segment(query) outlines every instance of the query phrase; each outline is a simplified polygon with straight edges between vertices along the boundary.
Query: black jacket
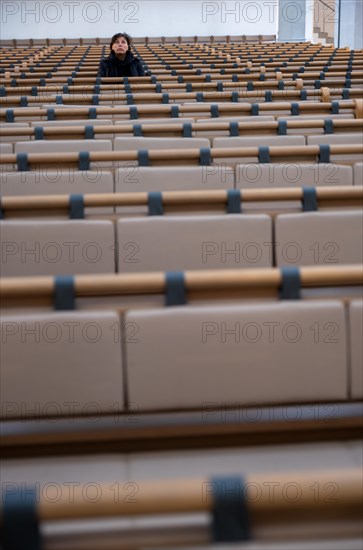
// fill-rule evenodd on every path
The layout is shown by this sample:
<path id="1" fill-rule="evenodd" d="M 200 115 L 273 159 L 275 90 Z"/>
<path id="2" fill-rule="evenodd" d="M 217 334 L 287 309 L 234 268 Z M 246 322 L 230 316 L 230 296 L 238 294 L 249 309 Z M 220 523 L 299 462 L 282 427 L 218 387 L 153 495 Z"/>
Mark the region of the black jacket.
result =
<path id="1" fill-rule="evenodd" d="M 134 56 L 131 51 L 128 50 L 125 59 L 123 60 L 118 59 L 113 51 L 110 53 L 109 57 L 101 60 L 100 65 L 98 71 L 97 77 L 104 77 L 143 76 L 145 75 L 143 67 L 139 59 Z"/>

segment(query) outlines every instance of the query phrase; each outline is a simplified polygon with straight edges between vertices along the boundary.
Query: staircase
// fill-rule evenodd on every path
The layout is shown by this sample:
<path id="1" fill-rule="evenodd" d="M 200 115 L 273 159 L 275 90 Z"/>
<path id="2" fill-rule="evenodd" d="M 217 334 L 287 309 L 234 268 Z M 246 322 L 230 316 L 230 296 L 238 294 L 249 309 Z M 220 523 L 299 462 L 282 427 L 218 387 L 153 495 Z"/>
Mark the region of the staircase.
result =
<path id="1" fill-rule="evenodd" d="M 336 11 L 336 4 L 335 0 L 314 0 L 314 17 L 313 38 L 313 42 L 319 42 L 325 45 L 334 45 L 335 25 L 335 21 L 337 16 Z"/>

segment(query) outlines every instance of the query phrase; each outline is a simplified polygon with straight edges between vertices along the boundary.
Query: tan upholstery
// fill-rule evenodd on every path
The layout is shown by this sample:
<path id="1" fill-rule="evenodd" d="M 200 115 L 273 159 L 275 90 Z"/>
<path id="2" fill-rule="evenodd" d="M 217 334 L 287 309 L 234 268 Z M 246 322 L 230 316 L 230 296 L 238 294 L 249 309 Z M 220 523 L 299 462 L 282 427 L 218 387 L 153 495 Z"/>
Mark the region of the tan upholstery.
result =
<path id="1" fill-rule="evenodd" d="M 133 150 L 147 150 L 177 149 L 195 148 L 210 147 L 210 140 L 203 138 L 167 138 L 157 137 L 153 138 L 143 137 L 134 137 L 131 139 L 128 137 L 116 137 L 114 141 L 114 151 Z"/>
<path id="2" fill-rule="evenodd" d="M 116 137 L 114 140 L 114 150 L 117 151 L 152 150 L 175 149 L 180 149 L 201 148 L 210 147 L 210 141 L 205 138 L 190 138 L 176 137 L 172 138 L 154 137 L 128 137 Z M 128 166 L 138 165 L 137 161 L 117 161 L 117 165 L 120 167 L 127 165 Z M 172 161 L 171 164 L 175 164 Z"/>
<path id="3" fill-rule="evenodd" d="M 204 406 L 208 403 L 216 404 L 239 405 L 283 402 L 298 403 L 304 401 L 347 399 L 347 370 L 344 309 L 340 301 L 305 303 L 299 302 L 230 306 L 182 307 L 126 313 L 126 321 L 136 323 L 138 344 L 127 344 L 127 366 L 130 400 L 138 404 L 141 409 L 174 409 Z M 328 323 L 335 323 L 339 330 L 339 337 L 330 347 L 321 341 L 315 345 L 313 331 L 309 329 L 315 322 L 322 328 Z"/>
<path id="4" fill-rule="evenodd" d="M 34 415 L 38 418 L 42 416 L 92 414 L 97 417 L 102 412 L 114 411 L 117 407 L 122 410 L 124 406 L 121 343 L 115 336 L 120 320 L 115 312 L 94 312 L 89 313 L 83 312 L 53 312 L 49 314 L 6 316 L 2 317 L 1 382 L 2 416 L 7 417 Z"/>
<path id="5" fill-rule="evenodd" d="M 346 145 L 350 144 L 363 145 L 363 133 L 350 133 L 345 134 L 341 133 L 336 134 L 332 134 L 320 136 L 307 136 L 307 145 L 319 145 L 326 144 L 330 145 L 341 144 Z M 349 154 L 344 154 L 336 155 L 332 154 L 330 158 L 332 162 L 347 161 L 353 162 L 351 161 L 359 162 L 362 158 L 362 154 Z"/>
<path id="6" fill-rule="evenodd" d="M 175 191 L 185 190 L 230 189 L 234 188 L 234 170 L 230 167 L 225 167 L 221 168 L 216 166 L 177 166 L 173 167 L 125 167 L 118 169 L 115 173 L 115 192 L 128 192 Z"/>
<path id="7" fill-rule="evenodd" d="M 63 167 L 56 171 L 44 169 L 40 172 L 34 171 L 5 173 L 0 176 L 0 183 L 1 195 L 6 196 L 35 195 L 69 194 L 102 193 L 112 193 L 114 189 L 114 181 L 113 174 L 105 170 L 99 171 L 76 171 L 71 168 Z M 85 216 L 91 216 L 105 214 L 110 214 L 114 211 L 112 207 L 102 207 L 98 208 L 85 208 Z"/>
<path id="8" fill-rule="evenodd" d="M 35 106 L 27 107 L 22 107 L 21 110 L 21 116 L 20 114 L 18 119 L 16 115 L 14 115 L 14 117 L 15 123 L 19 122 L 19 123 L 35 121 L 38 121 L 46 117 L 42 116 L 38 115 L 39 116 L 32 114 L 33 115 L 28 114 L 27 110 L 28 111 L 40 110 L 41 106 L 42 105 L 33 105 Z M 54 105 L 50 105 L 47 107 L 54 108 Z"/>
<path id="9" fill-rule="evenodd" d="M 151 118 L 139 118 L 135 120 L 115 120 L 115 126 L 120 125 L 135 125 L 156 124 L 165 126 L 165 125 L 169 126 L 171 124 L 182 124 L 191 123 L 195 122 L 193 118 L 185 118 L 181 117 L 175 118 L 160 118 L 155 117 Z M 126 134 L 117 134 L 121 137 L 128 135 L 133 136 L 133 132 Z M 165 136 L 165 133 L 160 133 L 160 137 Z"/>
<path id="10" fill-rule="evenodd" d="M 239 473 L 244 475 L 271 472 L 290 473 L 294 476 L 299 472 L 319 471 L 323 463 L 325 470 L 336 471 L 340 469 L 362 467 L 362 455 L 360 441 L 346 443 L 335 441 L 320 441 L 313 443 L 302 442 L 295 444 L 288 443 L 281 446 L 272 443 L 264 446 L 262 451 L 261 447 L 251 445 L 237 448 L 214 448 L 212 453 L 209 449 L 201 449 L 181 450 L 132 454 L 130 458 L 131 479 L 143 480 L 180 478 L 184 479 L 197 478 L 208 478 L 218 472 L 222 475 L 234 474 Z M 214 403 L 206 403 L 202 415 L 202 419 L 214 421 L 219 424 L 233 420 L 253 423 L 261 417 L 262 407 L 259 403 L 255 403 L 256 410 L 252 411 L 243 407 L 223 406 L 218 411 Z M 292 422 L 300 416 L 301 408 L 294 405 L 286 405 L 284 409 L 284 417 Z M 318 406 L 311 405 L 312 414 L 318 415 Z M 36 465 L 33 470 L 37 476 Z M 270 408 L 272 418 L 274 414 Z M 6 469 L 10 469 L 8 463 Z M 248 546 L 253 543 L 249 541 Z"/>
<path id="11" fill-rule="evenodd" d="M 1 222 L 1 276 L 61 275 L 87 273 L 111 273 L 115 271 L 114 252 L 114 229 L 111 221 L 103 220 L 66 220 L 62 221 L 38 220 L 10 220 Z"/>
<path id="12" fill-rule="evenodd" d="M 203 118 L 198 118 L 194 121 L 197 123 L 210 124 L 222 123 L 239 122 L 250 123 L 255 121 L 258 122 L 272 122 L 275 120 L 274 116 L 266 115 L 261 115 L 257 117 L 256 116 L 256 120 L 250 116 L 226 116 L 212 117 L 207 119 Z"/>
<path id="13" fill-rule="evenodd" d="M 155 294 L 103 295 L 104 285 L 97 296 L 77 291 L 76 311 L 50 311 L 54 304 L 40 300 L 33 305 L 16 297 L 16 307 L 1 310 L 0 380 L 2 404 L 0 418 L 9 421 L 26 416 L 26 422 L 7 422 L 4 428 L 6 458 L 1 469 L 2 490 L 36 484 L 47 501 L 46 484 L 68 496 L 79 482 L 89 485 L 83 502 L 101 486 L 103 496 L 136 502 L 143 496 L 142 481 L 172 480 L 208 479 L 217 475 L 243 475 L 245 480 L 264 477 L 276 484 L 280 472 L 290 479 L 282 485 L 287 514 L 263 514 L 252 523 L 253 540 L 239 543 L 239 550 L 362 550 L 362 525 L 354 506 L 338 504 L 344 520 L 328 504 L 340 499 L 339 474 L 357 471 L 358 487 L 363 465 L 356 414 L 363 397 L 363 305 L 360 286 L 340 287 L 338 299 L 336 287 L 302 288 L 302 300 L 279 302 L 275 290 L 210 293 L 186 293 L 191 305 L 166 308 L 163 289 L 155 288 Z M 229 131 L 208 130 L 213 124 L 235 122 L 256 123 L 278 119 L 297 120 L 354 118 L 355 102 L 362 84 L 362 53 L 312 43 L 262 44 L 277 37 L 258 35 L 258 24 L 254 36 L 212 36 L 207 24 L 205 37 L 136 37 L 137 52 L 170 99 L 170 105 L 163 105 L 148 76 L 129 79 L 135 106 L 126 105 L 126 82 L 102 78 L 100 100 L 104 115 L 91 102 L 100 57 L 108 54 L 110 37 L 62 39 L 70 45 L 64 49 L 60 39 L 23 39 L 3 51 L 2 68 L 12 62 L 21 94 L 45 77 L 46 85 L 38 88 L 39 97 L 29 97 L 29 107 L 19 107 L 19 94 L 10 87 L 9 75 L 0 77 L 7 90 L 1 106 L 14 109 L 16 136 L 2 139 L 0 126 L 0 143 L 18 143 L 16 152 L 55 151 L 61 161 L 40 166 L 29 163 L 31 172 L 7 173 L 18 166 L 1 166 L 1 194 L 6 196 L 89 193 L 246 189 L 311 186 L 321 187 L 362 185 L 362 157 L 339 157 L 324 165 L 300 150 L 317 133 L 317 142 L 349 143 L 342 134 L 325 137 L 322 128 L 287 129 L 287 136 L 279 136 L 274 129 L 242 131 L 240 138 L 229 137 Z M 65 212 L 50 211 L 40 220 L 36 210 L 12 217 L 4 203 L 5 221 L 1 222 L 1 276 L 122 272 L 137 285 L 136 271 L 243 268 L 258 283 L 252 268 L 303 264 L 332 266 L 362 261 L 362 212 L 353 207 L 319 202 L 320 212 L 301 213 L 301 201 L 241 202 L 242 214 L 227 214 L 222 201 L 216 206 L 165 207 L 165 216 L 148 216 L 147 206 L 87 208 L 85 220 L 68 220 Z M 161 514 L 157 517 L 111 517 L 47 522 L 42 528 L 45 547 L 96 548 L 198 546 L 212 550 L 210 510 L 194 514 Z M 40 142 L 18 134 L 27 119 L 33 126 L 56 127 L 88 125 L 164 125 L 158 137 L 137 138 L 130 134 L 99 134 L 87 142 L 81 135 L 47 136 Z M 172 160 L 151 161 L 151 167 L 139 167 L 135 161 L 92 163 L 92 170 L 81 172 L 63 161 L 67 153 L 89 149 L 120 152 L 133 150 L 180 149 Z M 229 148 L 237 145 L 239 157 L 214 159 L 211 166 L 198 166 L 198 158 L 183 160 L 181 148 L 221 147 L 219 139 Z M 310 58 L 303 78 L 309 101 L 300 102 L 300 112 L 319 113 L 291 117 L 292 75 Z M 340 114 L 334 116 L 313 83 L 333 52 L 334 58 L 326 76 L 332 99 L 339 99 Z M 246 147 L 282 145 L 281 154 L 266 165 L 240 155 Z M 193 133 L 193 138 L 174 138 L 170 125 L 195 121 L 206 123 L 207 131 Z M 315 471 L 308 495 L 315 502 L 305 510 L 294 498 L 305 475 Z M 341 100 L 348 61 L 353 62 L 351 100 Z M 82 58 L 81 65 L 61 106 L 54 101 Z M 235 116 L 249 113 L 251 102 L 259 102 L 261 116 Z M 36 117 L 39 101 L 56 113 Z M 252 501 L 256 493 L 276 490 L 261 485 L 248 491 Z M 274 103 L 264 103 L 265 89 L 273 89 Z M 29 72 L 32 57 L 42 51 L 39 65 Z M 242 92 L 238 104 L 229 100 L 232 89 Z M 296 144 L 296 157 L 286 156 L 286 146 Z M 277 78 L 285 81 L 286 90 L 276 94 Z M 19 80 L 24 56 L 27 60 L 26 79 Z M 245 93 L 247 79 L 256 83 L 254 92 Z M 171 103 L 179 106 L 180 117 L 172 118 Z M 113 220 L 95 222 L 89 218 L 102 214 Z M 215 93 L 217 81 L 227 82 L 222 93 Z M 196 90 L 203 90 L 205 103 L 197 103 Z M 97 119 L 88 118 L 87 109 L 97 110 Z M 213 118 L 212 101 L 222 116 Z M 186 94 L 186 82 L 192 82 L 193 93 Z M 257 83 L 260 73 L 266 72 L 266 82 Z M 233 73 L 240 73 L 240 82 L 231 82 Z M 296 216 L 274 216 L 295 210 Z M 250 75 L 244 74 L 246 64 L 253 67 Z M 326 517 L 318 515 L 325 502 Z M 168 496 L 176 496 L 170 482 Z M 44 422 L 29 422 L 29 415 Z M 231 16 L 236 6 L 226 6 Z M 363 137 L 355 132 L 353 141 Z"/>
<path id="14" fill-rule="evenodd" d="M 275 221 L 275 241 L 276 261 L 278 266 L 289 265 L 322 265 L 355 264 L 362 263 L 363 246 L 362 239 L 362 224 L 363 220 L 361 211 L 342 211 L 332 212 L 312 212 L 278 215 Z"/>
<path id="15" fill-rule="evenodd" d="M 267 215 L 223 215 L 185 216 L 172 217 L 164 216 L 153 216 L 149 218 L 138 218 L 120 219 L 117 224 L 117 234 L 120 272 L 161 271 L 193 269 L 242 268 L 270 267 L 272 259 L 270 246 L 272 242 L 271 221 Z"/>
<path id="16" fill-rule="evenodd" d="M 353 170 L 354 178 L 354 185 L 359 186 L 363 185 L 363 162 L 358 163 L 354 164 Z"/>
<path id="17" fill-rule="evenodd" d="M 0 154 L 3 155 L 7 154 L 11 154 L 14 152 L 12 143 L 0 143 Z"/>
<path id="18" fill-rule="evenodd" d="M 237 117 L 223 117 L 203 119 L 201 118 L 197 118 L 196 123 L 205 123 L 214 124 L 224 122 L 222 123 L 239 122 L 246 122 L 251 123 L 251 116 L 239 116 L 241 117 L 235 116 Z M 208 136 L 214 137 L 217 136 L 230 136 L 229 128 L 228 130 L 217 130 L 208 132 Z M 274 117 L 266 115 L 267 116 L 262 115 L 258 117 L 258 122 L 265 122 L 274 121 Z M 205 131 L 201 132 L 195 132 L 196 136 L 200 135 L 201 136 L 206 135 Z"/>
<path id="19" fill-rule="evenodd" d="M 307 136 L 307 145 L 311 145 L 330 144 L 330 145 L 337 144 L 362 144 L 363 138 L 362 133 L 357 132 L 355 133 L 341 133 L 331 134 L 320 136 Z"/>
<path id="20" fill-rule="evenodd" d="M 39 107 L 47 109 L 53 109 L 56 107 L 56 109 L 75 109 L 88 107 L 93 109 L 94 105 L 78 104 L 69 103 L 67 104 L 58 104 L 55 106 L 54 104 L 43 104 Z M 58 120 L 74 120 L 79 115 L 79 119 L 84 118 L 85 115 L 80 116 L 80 115 L 73 114 L 71 115 L 61 115 Z M 107 113 L 108 114 L 97 114 L 97 119 L 88 119 L 91 124 L 93 120 L 103 119 L 101 120 L 109 120 L 111 114 Z M 36 118 L 32 120 L 37 120 Z"/>
<path id="21" fill-rule="evenodd" d="M 215 166 L 180 166 L 150 167 L 124 166 L 115 171 L 115 192 L 139 192 L 195 190 L 224 189 L 234 189 L 234 171 L 231 167 L 225 166 L 221 167 Z M 135 207 L 117 208 L 116 211 L 124 213 L 132 213 L 136 215 L 143 215 L 147 214 L 147 206 L 140 205 Z"/>
<path id="22" fill-rule="evenodd" d="M 112 119 L 78 119 L 74 120 L 61 120 L 34 122 L 31 123 L 31 126 L 43 126 L 41 127 L 56 126 L 58 127 L 63 126 L 97 126 L 112 125 L 113 123 Z M 98 140 L 113 139 L 113 134 L 95 134 L 94 138 Z M 52 139 L 53 141 L 54 138 L 50 136 L 46 136 L 46 140 Z M 56 136 L 55 139 L 59 140 L 63 138 L 63 136 Z M 68 139 L 69 139 L 69 136 L 64 136 Z M 77 138 L 72 139 L 81 139 L 81 137 Z"/>
<path id="23" fill-rule="evenodd" d="M 334 471 L 361 466 L 362 456 L 360 442 L 328 442 L 288 444 L 281 446 L 271 444 L 263 446 L 263 453 L 259 447 L 228 448 L 202 449 L 184 449 L 167 451 L 120 454 L 92 454 L 81 456 L 34 457 L 28 460 L 26 469 L 23 460 L 2 459 L 2 483 L 11 483 L 18 479 L 29 485 L 37 482 L 41 485 L 51 482 L 64 484 L 70 481 L 85 483 L 91 480 L 95 483 L 101 483 L 110 480 L 124 483 L 130 479 L 137 481 L 174 479 L 209 478 L 217 472 L 221 475 L 250 475 L 263 474 L 267 472 L 282 473 L 290 472 L 294 479 L 298 472 L 308 473 L 321 470 L 322 462 L 325 470 Z M 225 418 L 248 419 L 252 412 L 241 408 L 223 408 L 218 412 L 206 406 L 203 418 L 214 419 L 218 422 L 223 422 Z M 285 406 L 286 417 L 297 418 L 301 408 Z M 136 419 L 131 412 L 128 420 L 132 421 Z M 355 454 L 359 458 L 356 464 Z M 342 550 L 338 545 L 336 550 Z"/>
<path id="24" fill-rule="evenodd" d="M 241 164 L 236 166 L 236 188 L 250 188 L 281 187 L 332 186 L 336 185 L 343 186 L 349 186 L 353 185 L 352 168 L 349 166 L 318 163 L 301 163 L 289 162 L 285 164 L 276 163 L 268 164 L 261 163 L 247 164 Z"/>
<path id="25" fill-rule="evenodd" d="M 76 171 L 72 169 L 63 168 L 56 171 L 52 170 L 44 170 L 40 172 L 34 171 L 10 173 L 4 173 L 0 179 L 1 187 L 1 194 L 5 196 L 59 194 L 96 193 L 111 193 L 113 190 L 113 176 L 111 172 L 103 171 L 100 173 L 89 171 Z"/>
<path id="26" fill-rule="evenodd" d="M 15 153 L 38 153 L 61 152 L 70 152 L 93 151 L 112 151 L 112 143 L 110 140 L 100 139 L 96 140 L 92 139 L 87 140 L 40 140 L 24 142 L 17 142 L 15 145 Z"/>
<path id="27" fill-rule="evenodd" d="M 305 146 L 305 136 L 284 136 L 262 135 L 260 136 L 245 136 L 222 138 L 224 137 L 218 137 L 213 139 L 213 148 L 233 148 L 237 147 L 244 148 L 248 147 L 273 146 Z M 236 157 L 233 161 L 240 163 L 251 163 L 256 162 L 257 157 Z M 213 160 L 217 164 L 232 162 L 228 157 L 222 157 Z"/>
<path id="28" fill-rule="evenodd" d="M 363 302 L 360 300 L 355 300 L 350 303 L 349 308 L 350 343 L 351 372 L 350 375 L 350 394 L 353 399 L 363 399 L 363 346 L 362 342 L 363 326 Z"/>
<path id="29" fill-rule="evenodd" d="M 3 129 L 10 128 L 28 128 L 29 124 L 22 122 L 17 122 L 19 123 L 13 122 L 15 123 L 1 123 L 0 126 L 0 142 L 4 142 L 13 143 L 17 141 L 25 141 L 29 139 L 30 139 L 30 137 L 24 136 L 18 135 L 20 136 L 13 135 L 15 136 L 5 136 L 2 131 Z M 1 152 L 3 152 L 2 150 L 1 148 Z"/>
<path id="30" fill-rule="evenodd" d="M 275 120 L 283 120 L 287 118 L 291 118 L 293 120 L 314 120 L 318 119 L 320 120 L 325 118 L 332 119 L 353 119 L 355 118 L 353 113 L 349 113 L 345 112 L 340 114 L 330 114 L 326 115 L 322 114 L 318 114 L 312 115 L 314 114 L 291 115 L 291 112 L 290 112 L 283 116 L 277 116 Z"/>

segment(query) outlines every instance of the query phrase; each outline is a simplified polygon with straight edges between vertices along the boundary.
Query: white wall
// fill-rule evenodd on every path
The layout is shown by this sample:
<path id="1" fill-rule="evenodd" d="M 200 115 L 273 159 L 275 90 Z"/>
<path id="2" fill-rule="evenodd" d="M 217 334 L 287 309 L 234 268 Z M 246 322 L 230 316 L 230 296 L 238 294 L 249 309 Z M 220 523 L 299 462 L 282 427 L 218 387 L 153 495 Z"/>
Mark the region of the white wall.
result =
<path id="1" fill-rule="evenodd" d="M 1 0 L 1 39 L 48 38 L 111 37 L 114 33 L 124 31 L 133 36 L 201 36 L 277 34 L 278 14 L 278 0 L 241 0 L 237 1 L 179 0 L 128 0 L 124 1 L 110 0 L 39 0 L 35 1 Z"/>
<path id="2" fill-rule="evenodd" d="M 363 21 L 362 8 L 363 0 L 341 0 L 340 5 L 341 9 L 340 30 L 340 47 L 349 47 L 352 49 L 361 49 L 363 46 L 362 31 Z M 335 45 L 338 46 L 338 31 L 339 27 L 338 23 L 339 7 L 339 0 L 336 0 L 336 9 L 335 40 Z"/>
<path id="3" fill-rule="evenodd" d="M 306 0 L 294 0 L 293 2 L 290 0 L 280 0 L 279 5 L 278 39 L 281 41 L 305 41 Z"/>
<path id="4" fill-rule="evenodd" d="M 314 17 L 314 0 L 305 0 L 306 5 L 305 12 L 305 40 L 309 41 L 313 41 L 313 37 Z"/>

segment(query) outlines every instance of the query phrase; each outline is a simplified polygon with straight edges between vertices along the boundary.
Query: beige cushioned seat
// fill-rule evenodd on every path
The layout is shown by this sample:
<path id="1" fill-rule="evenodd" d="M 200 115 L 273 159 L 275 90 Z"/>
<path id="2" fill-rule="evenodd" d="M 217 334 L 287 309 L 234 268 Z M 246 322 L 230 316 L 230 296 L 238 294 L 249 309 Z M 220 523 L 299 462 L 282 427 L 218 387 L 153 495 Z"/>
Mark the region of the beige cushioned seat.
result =
<path id="1" fill-rule="evenodd" d="M 350 341 L 351 370 L 350 379 L 350 394 L 353 399 L 363 399 L 363 348 L 362 344 L 363 322 L 363 302 L 360 300 L 355 300 L 350 303 L 349 308 Z"/>
<path id="2" fill-rule="evenodd" d="M 184 216 L 156 216 L 141 218 L 120 219 L 117 223 L 117 234 L 120 272 L 159 271 L 194 269 L 251 268 L 271 266 L 272 259 L 270 245 L 272 244 L 271 219 L 266 215 L 226 215 Z"/>
<path id="3" fill-rule="evenodd" d="M 11 143 L 0 143 L 0 154 L 2 155 L 9 154 L 13 154 L 13 144 Z"/>
<path id="4" fill-rule="evenodd" d="M 115 192 L 152 192 L 175 191 L 200 190 L 223 189 L 234 189 L 234 171 L 232 167 L 226 166 L 212 166 L 155 166 L 150 167 L 128 166 L 123 166 L 115 171 Z M 134 206 L 136 207 L 118 208 L 115 211 L 126 213 L 132 213 L 136 215 L 143 215 L 147 214 L 147 205 Z M 208 212 L 204 207 L 200 209 L 205 213 Z M 221 213 L 226 210 L 221 205 Z"/>
<path id="5" fill-rule="evenodd" d="M 63 167 L 62 169 L 56 170 L 50 170 L 44 169 L 40 171 L 14 172 L 1 174 L 0 183 L 1 195 L 6 196 L 67 194 L 104 193 L 112 193 L 114 189 L 114 181 L 113 174 L 105 170 L 99 171 L 76 171 L 71 168 Z M 105 214 L 105 215 L 113 213 L 113 207 L 102 207 L 98 208 L 85 208 L 85 216 L 91 216 Z M 51 217 L 55 217 L 53 213 L 50 213 Z"/>
<path id="6" fill-rule="evenodd" d="M 17 141 L 26 141 L 30 139 L 30 136 L 15 135 L 11 136 L 5 136 L 2 130 L 8 128 L 28 128 L 29 126 L 30 125 L 24 122 L 15 122 L 13 123 L 0 123 L 0 142 L 5 143 L 3 142 L 13 143 Z M 3 152 L 2 149 L 1 152 Z"/>
<path id="7" fill-rule="evenodd" d="M 354 185 L 359 186 L 363 185 L 363 163 L 362 162 L 354 164 L 353 170 L 354 176 Z"/>
<path id="8" fill-rule="evenodd" d="M 249 136 L 229 137 L 225 138 L 221 137 L 217 137 L 213 139 L 213 148 L 235 148 L 258 147 L 262 146 L 266 147 L 273 146 L 305 146 L 305 136 L 284 136 L 262 135 L 260 136 Z M 251 163 L 256 162 L 257 156 L 255 157 L 235 157 L 233 160 L 234 163 Z M 231 159 L 227 157 L 214 158 L 215 164 L 226 163 L 231 163 Z"/>
<path id="9" fill-rule="evenodd" d="M 343 186 L 350 186 L 353 184 L 352 169 L 350 166 L 319 163 L 301 163 L 287 162 L 286 164 L 278 163 L 267 163 L 241 164 L 236 166 L 236 188 L 252 188 L 279 187 L 332 186 L 336 185 Z"/>
<path id="10" fill-rule="evenodd" d="M 311 212 L 278 215 L 275 221 L 275 241 L 276 261 L 278 266 L 295 265 L 323 265 L 358 264 L 362 263 L 363 247 L 362 238 L 362 211 L 357 211 Z"/>
<path id="11" fill-rule="evenodd" d="M 110 140 L 100 139 L 85 139 L 83 140 L 39 140 L 24 142 L 17 142 L 15 145 L 15 153 L 31 153 L 70 152 L 93 151 L 112 151 L 112 143 Z"/>
<path id="12" fill-rule="evenodd" d="M 116 404 L 121 410 L 124 408 L 121 342 L 115 338 L 115 331 L 110 328 L 119 326 L 119 318 L 115 312 L 77 312 L 69 311 L 38 314 L 3 316 L 1 322 L 2 329 L 1 364 L 1 385 L 2 415 L 12 417 L 16 415 L 27 416 L 33 413 L 38 418 L 42 416 L 91 414 L 99 416 L 101 412 L 114 412 Z"/>
<path id="13" fill-rule="evenodd" d="M 34 122 L 31 123 L 31 126 L 40 126 L 45 128 L 50 126 L 54 127 L 67 126 L 103 126 L 112 125 L 113 123 L 112 119 L 78 119 L 74 120 L 61 120 Z M 112 134 L 95 134 L 94 139 L 100 140 L 113 139 L 114 135 Z M 81 137 L 75 138 L 70 136 L 56 136 L 55 138 L 47 135 L 45 139 L 55 139 L 59 140 L 64 138 L 67 139 L 81 139 Z"/>
<path id="14" fill-rule="evenodd" d="M 344 307 L 339 301 L 306 303 L 296 302 L 253 305 L 192 307 L 182 306 L 157 310 L 127 312 L 126 321 L 136 323 L 138 330 L 138 343 L 127 345 L 127 366 L 130 400 L 138 404 L 141 409 L 174 409 L 204 406 L 208 403 L 242 405 L 257 403 L 299 403 L 304 402 L 347 399 L 347 362 L 346 353 Z M 309 329 L 315 322 L 322 328 L 328 323 L 336 323 L 339 330 L 339 336 L 330 346 L 323 342 L 314 343 L 314 333 Z"/>
<path id="15" fill-rule="evenodd" d="M 338 144 L 347 145 L 353 144 L 356 145 L 363 145 L 363 133 L 347 133 L 345 134 L 341 133 L 318 136 L 307 136 L 307 145 L 321 145 L 325 144 L 330 145 L 340 145 Z M 339 162 L 344 160 L 352 162 L 352 161 L 359 162 L 362 158 L 362 154 L 351 154 L 341 154 L 337 155 L 331 154 L 330 158 L 332 162 Z"/>
<path id="16" fill-rule="evenodd" d="M 90 273 L 115 273 L 114 248 L 114 233 L 113 222 L 106 220 L 66 220 L 62 221 L 38 220 L 8 220 L 1 222 L 1 273 L 3 277 L 14 276 L 59 275 Z"/>

